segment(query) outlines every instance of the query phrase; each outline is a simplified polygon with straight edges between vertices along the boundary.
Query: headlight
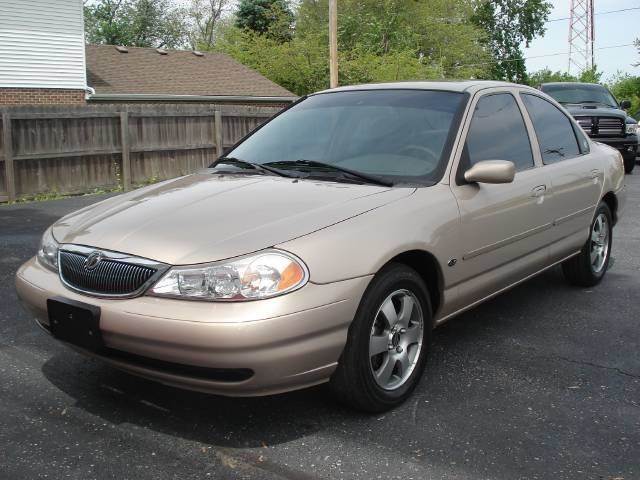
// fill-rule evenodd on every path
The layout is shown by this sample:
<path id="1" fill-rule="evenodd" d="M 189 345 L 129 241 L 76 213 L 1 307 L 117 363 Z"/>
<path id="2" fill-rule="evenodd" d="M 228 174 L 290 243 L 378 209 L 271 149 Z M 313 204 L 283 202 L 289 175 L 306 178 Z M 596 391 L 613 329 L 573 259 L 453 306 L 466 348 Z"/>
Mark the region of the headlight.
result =
<path id="1" fill-rule="evenodd" d="M 640 126 L 636 123 L 629 123 L 627 124 L 626 125 L 626 133 L 629 134 L 636 134 L 638 131 L 638 127 Z"/>
<path id="2" fill-rule="evenodd" d="M 58 271 L 58 251 L 59 245 L 53 236 L 51 226 L 43 234 L 37 256 L 38 260 L 46 267 L 56 272 Z"/>
<path id="3" fill-rule="evenodd" d="M 209 301 L 242 301 L 269 298 L 290 292 L 304 285 L 309 277 L 306 267 L 301 261 L 289 253 L 277 250 L 269 250 L 232 260 L 197 266 L 171 268 L 150 291 L 151 295 Z"/>

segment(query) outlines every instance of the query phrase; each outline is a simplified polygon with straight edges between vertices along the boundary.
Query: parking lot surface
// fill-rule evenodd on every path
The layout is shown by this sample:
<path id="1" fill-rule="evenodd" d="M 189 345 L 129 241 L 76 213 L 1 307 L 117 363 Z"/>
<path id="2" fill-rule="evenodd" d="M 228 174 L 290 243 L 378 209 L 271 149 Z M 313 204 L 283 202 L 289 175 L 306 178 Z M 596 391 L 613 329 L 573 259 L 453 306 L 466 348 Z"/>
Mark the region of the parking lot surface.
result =
<path id="1" fill-rule="evenodd" d="M 625 214 L 614 232 L 613 256 L 616 260 L 601 285 L 588 290 L 568 286 L 556 268 L 437 328 L 429 366 L 417 390 L 405 405 L 385 414 L 371 416 L 353 412 L 333 402 L 325 387 L 265 398 L 233 399 L 182 391 L 130 376 L 73 352 L 49 338 L 19 306 L 12 279 L 18 266 L 35 253 L 40 236 L 47 226 L 66 213 L 104 198 L 92 196 L 0 207 L 0 479 L 66 478 L 79 479 L 318 479 L 635 479 L 640 478 L 640 174 L 627 176 L 628 202 Z"/>

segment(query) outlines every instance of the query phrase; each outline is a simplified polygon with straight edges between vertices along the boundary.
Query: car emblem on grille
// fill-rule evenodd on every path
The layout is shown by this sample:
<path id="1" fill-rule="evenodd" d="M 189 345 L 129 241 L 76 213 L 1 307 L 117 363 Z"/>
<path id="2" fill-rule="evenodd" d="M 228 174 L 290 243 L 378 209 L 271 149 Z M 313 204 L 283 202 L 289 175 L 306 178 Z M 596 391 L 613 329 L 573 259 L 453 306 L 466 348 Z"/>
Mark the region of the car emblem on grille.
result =
<path id="1" fill-rule="evenodd" d="M 103 254 L 98 251 L 92 251 L 86 258 L 83 265 L 84 269 L 90 271 L 96 268 L 103 258 Z"/>

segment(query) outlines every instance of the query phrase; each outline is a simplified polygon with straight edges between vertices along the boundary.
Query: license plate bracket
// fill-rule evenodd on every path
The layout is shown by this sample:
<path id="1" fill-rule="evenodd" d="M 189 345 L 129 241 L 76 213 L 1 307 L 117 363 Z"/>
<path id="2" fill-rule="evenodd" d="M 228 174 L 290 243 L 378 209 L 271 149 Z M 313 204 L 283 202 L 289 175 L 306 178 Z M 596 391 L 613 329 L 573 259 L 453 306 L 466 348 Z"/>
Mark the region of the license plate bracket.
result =
<path id="1" fill-rule="evenodd" d="M 47 305 L 50 329 L 52 335 L 58 339 L 91 351 L 98 351 L 104 348 L 104 344 L 100 327 L 100 308 L 96 306 L 83 303 L 61 297 L 47 298 Z"/>

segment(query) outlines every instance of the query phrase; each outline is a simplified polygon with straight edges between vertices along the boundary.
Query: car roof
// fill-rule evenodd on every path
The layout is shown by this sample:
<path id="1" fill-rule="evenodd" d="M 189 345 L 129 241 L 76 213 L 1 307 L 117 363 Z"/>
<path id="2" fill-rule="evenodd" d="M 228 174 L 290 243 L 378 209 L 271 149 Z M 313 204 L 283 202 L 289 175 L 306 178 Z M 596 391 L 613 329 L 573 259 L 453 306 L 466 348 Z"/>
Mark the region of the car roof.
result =
<path id="1" fill-rule="evenodd" d="M 475 93 L 477 91 L 488 88 L 501 87 L 519 87 L 529 89 L 535 91 L 533 88 L 523 85 L 500 81 L 482 80 L 453 80 L 451 81 L 410 81 L 364 84 L 345 86 L 321 91 L 316 93 L 322 93 L 346 91 L 368 90 L 401 89 L 430 90 L 434 90 Z"/>

